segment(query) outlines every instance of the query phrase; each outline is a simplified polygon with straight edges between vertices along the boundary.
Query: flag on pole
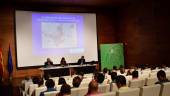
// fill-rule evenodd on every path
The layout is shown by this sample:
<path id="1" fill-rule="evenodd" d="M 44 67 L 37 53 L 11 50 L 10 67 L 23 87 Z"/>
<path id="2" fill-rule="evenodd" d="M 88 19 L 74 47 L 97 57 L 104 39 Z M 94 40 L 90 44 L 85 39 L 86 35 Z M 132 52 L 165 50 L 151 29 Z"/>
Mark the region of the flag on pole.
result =
<path id="1" fill-rule="evenodd" d="M 12 71 L 13 73 L 13 68 L 12 57 L 10 47 L 9 45 L 8 58 L 8 67 L 7 65 L 9 76 L 11 76 Z"/>
<path id="2" fill-rule="evenodd" d="M 3 77 L 3 71 L 4 73 L 3 64 L 3 60 L 2 49 L 0 47 L 0 79 L 4 78 Z"/>

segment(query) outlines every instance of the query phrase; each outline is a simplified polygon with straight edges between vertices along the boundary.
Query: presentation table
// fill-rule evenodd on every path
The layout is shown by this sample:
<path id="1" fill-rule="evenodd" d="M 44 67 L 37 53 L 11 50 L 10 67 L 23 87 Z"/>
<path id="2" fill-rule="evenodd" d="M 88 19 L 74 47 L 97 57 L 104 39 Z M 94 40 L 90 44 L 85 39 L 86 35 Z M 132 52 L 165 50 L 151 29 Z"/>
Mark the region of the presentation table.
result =
<path id="1" fill-rule="evenodd" d="M 82 65 L 74 65 L 62 66 L 64 67 L 60 66 L 53 66 L 40 68 L 41 72 L 42 70 L 44 75 L 48 75 L 52 77 L 66 76 L 71 75 L 73 71 L 78 74 L 81 72 L 85 73 L 83 74 L 89 73 L 93 73 L 95 71 L 96 65 L 97 64 L 86 64 Z"/>

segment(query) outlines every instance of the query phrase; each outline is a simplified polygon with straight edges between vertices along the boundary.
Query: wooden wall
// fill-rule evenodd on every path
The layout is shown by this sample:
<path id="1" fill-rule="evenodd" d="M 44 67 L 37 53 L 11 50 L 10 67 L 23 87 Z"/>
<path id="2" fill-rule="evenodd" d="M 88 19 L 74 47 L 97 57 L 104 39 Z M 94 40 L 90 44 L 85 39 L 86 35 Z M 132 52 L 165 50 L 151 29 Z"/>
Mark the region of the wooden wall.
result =
<path id="1" fill-rule="evenodd" d="M 16 70 L 16 55 L 15 28 L 14 15 L 15 9 L 30 10 L 40 11 L 67 12 L 95 12 L 97 15 L 97 24 L 98 40 L 98 44 L 109 43 L 123 42 L 125 46 L 125 61 L 127 66 L 142 64 L 157 65 L 165 64 L 169 66 L 170 58 L 170 37 L 169 39 L 170 33 L 170 21 L 169 10 L 170 8 L 168 4 L 161 1 L 158 2 L 153 0 L 144 0 L 140 2 L 135 2 L 125 6 L 121 7 L 101 8 L 94 7 L 68 6 L 43 5 L 25 4 L 27 5 L 21 4 L 15 4 L 17 5 L 9 4 L 4 4 L 0 9 L 0 46 L 3 50 L 4 64 L 4 77 L 6 78 L 8 77 L 6 68 L 7 64 L 7 56 L 9 44 L 11 48 L 14 67 L 13 78 L 36 75 L 38 75 L 41 73 L 38 69 L 32 69 Z"/>
<path id="2" fill-rule="evenodd" d="M 126 43 L 125 46 L 126 60 L 126 64 L 129 65 L 147 64 L 153 66 L 158 66 L 162 64 L 164 64 L 168 66 L 170 66 L 170 54 L 169 56 L 170 50 L 170 37 L 169 39 L 170 33 L 170 8 L 167 2 L 163 1 L 143 0 L 139 2 L 134 2 L 134 3 L 121 10 L 120 13 L 119 30 L 120 28 L 119 35 L 119 40 Z"/>

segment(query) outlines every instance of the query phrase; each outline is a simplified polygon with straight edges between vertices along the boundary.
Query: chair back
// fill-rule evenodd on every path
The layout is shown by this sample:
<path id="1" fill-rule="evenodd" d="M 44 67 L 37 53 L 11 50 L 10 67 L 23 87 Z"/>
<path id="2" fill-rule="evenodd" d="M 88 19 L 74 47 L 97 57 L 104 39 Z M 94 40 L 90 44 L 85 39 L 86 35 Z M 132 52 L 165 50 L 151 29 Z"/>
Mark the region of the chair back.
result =
<path id="1" fill-rule="evenodd" d="M 155 85 L 145 86 L 141 88 L 140 95 L 141 96 L 159 96 L 161 87 L 161 85 L 157 84 Z"/>
<path id="2" fill-rule="evenodd" d="M 126 90 L 118 90 L 116 94 L 116 96 L 139 96 L 140 89 L 138 88 L 130 88 Z"/>
<path id="3" fill-rule="evenodd" d="M 170 94 L 170 82 L 166 82 L 168 83 L 163 83 L 161 87 L 161 89 L 160 96 L 169 96 Z"/>

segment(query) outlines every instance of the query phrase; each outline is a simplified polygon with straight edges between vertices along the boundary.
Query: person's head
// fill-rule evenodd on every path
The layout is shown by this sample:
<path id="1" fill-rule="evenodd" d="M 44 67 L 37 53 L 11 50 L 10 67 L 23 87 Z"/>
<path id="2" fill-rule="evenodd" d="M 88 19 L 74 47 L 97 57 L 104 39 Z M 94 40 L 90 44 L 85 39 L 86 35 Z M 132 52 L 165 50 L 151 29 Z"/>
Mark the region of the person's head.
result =
<path id="1" fill-rule="evenodd" d="M 66 82 L 64 78 L 62 77 L 61 76 L 58 80 L 58 85 L 66 84 Z"/>
<path id="2" fill-rule="evenodd" d="M 45 84 L 47 88 L 54 88 L 55 84 L 55 83 L 52 79 L 48 79 Z"/>
<path id="3" fill-rule="evenodd" d="M 126 76 L 132 75 L 130 68 L 127 72 Z"/>
<path id="4" fill-rule="evenodd" d="M 94 80 L 93 80 L 89 83 L 88 88 L 88 93 L 86 94 L 93 94 L 98 92 L 98 83 Z"/>
<path id="5" fill-rule="evenodd" d="M 105 75 L 108 71 L 108 69 L 106 68 L 105 69 L 104 67 L 103 72 Z"/>
<path id="6" fill-rule="evenodd" d="M 123 74 L 125 73 L 125 70 L 123 66 L 121 69 L 120 67 L 120 73 Z"/>
<path id="7" fill-rule="evenodd" d="M 134 70 L 132 73 L 132 78 L 134 79 L 138 78 L 138 71 Z"/>
<path id="8" fill-rule="evenodd" d="M 117 73 L 116 72 L 112 72 L 111 75 L 112 82 L 113 80 L 114 82 L 117 76 Z"/>
<path id="9" fill-rule="evenodd" d="M 122 75 L 118 75 L 116 78 L 116 84 L 118 88 L 120 88 L 124 86 L 126 86 L 126 78 Z"/>
<path id="10" fill-rule="evenodd" d="M 33 84 L 38 84 L 39 80 L 39 78 L 37 76 L 32 78 Z"/>
<path id="11" fill-rule="evenodd" d="M 73 87 L 79 87 L 79 86 L 81 82 L 81 78 L 79 76 L 75 76 L 77 77 L 74 77 L 72 83 Z"/>
<path id="12" fill-rule="evenodd" d="M 84 74 L 85 73 L 81 72 L 79 74 L 80 79 L 83 80 L 84 76 Z"/>
<path id="13" fill-rule="evenodd" d="M 61 60 L 65 61 L 65 58 L 63 57 L 62 56 Z"/>
<path id="14" fill-rule="evenodd" d="M 115 66 L 113 66 L 113 70 L 117 70 L 117 67 Z"/>
<path id="15" fill-rule="evenodd" d="M 124 68 L 124 66 L 122 65 L 120 65 L 119 69 Z"/>
<path id="16" fill-rule="evenodd" d="M 47 62 L 51 62 L 51 59 L 49 58 L 47 58 Z"/>
<path id="17" fill-rule="evenodd" d="M 84 59 L 84 56 L 81 56 L 81 59 Z"/>
<path id="18" fill-rule="evenodd" d="M 166 73 L 162 70 L 161 70 L 157 72 L 157 77 L 159 81 L 165 80 L 166 78 Z"/>
<path id="19" fill-rule="evenodd" d="M 47 74 L 44 74 L 44 79 L 47 80 L 51 77 Z"/>
<path id="20" fill-rule="evenodd" d="M 94 78 L 97 82 L 101 84 L 101 82 L 102 84 L 105 78 L 103 74 L 98 72 L 97 74 L 96 72 L 94 77 L 96 78 Z"/>
<path id="21" fill-rule="evenodd" d="M 60 91 L 60 95 L 62 96 L 66 95 L 70 95 L 71 93 L 71 89 L 70 85 L 66 84 L 63 84 L 61 87 Z"/>
<path id="22" fill-rule="evenodd" d="M 39 78 L 38 86 L 42 86 L 44 84 L 44 80 L 41 78 L 40 80 Z"/>

